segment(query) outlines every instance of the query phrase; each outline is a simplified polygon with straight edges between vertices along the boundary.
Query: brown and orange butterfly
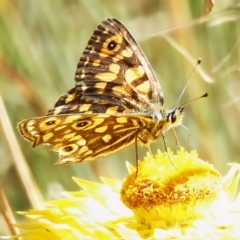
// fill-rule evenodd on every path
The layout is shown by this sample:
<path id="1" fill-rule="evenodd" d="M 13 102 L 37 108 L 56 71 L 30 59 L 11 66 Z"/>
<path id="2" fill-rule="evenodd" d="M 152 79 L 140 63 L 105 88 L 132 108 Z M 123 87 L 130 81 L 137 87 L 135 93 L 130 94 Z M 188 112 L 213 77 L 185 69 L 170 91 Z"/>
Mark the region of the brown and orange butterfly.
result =
<path id="1" fill-rule="evenodd" d="M 108 18 L 100 23 L 92 35 L 90 40 L 79 61 L 75 76 L 75 87 L 66 93 L 62 95 L 53 108 L 49 110 L 46 116 L 33 118 L 24 120 L 18 124 L 18 129 L 23 137 L 33 143 L 33 147 L 43 144 L 49 145 L 52 150 L 59 153 L 59 157 L 58 164 L 74 163 L 91 160 L 108 155 L 135 143 L 136 148 L 138 143 L 148 146 L 154 141 L 164 135 L 166 131 L 181 124 L 183 113 L 183 106 L 167 110 L 163 108 L 164 97 L 159 82 L 148 61 L 139 46 L 123 24 L 114 18 Z"/>

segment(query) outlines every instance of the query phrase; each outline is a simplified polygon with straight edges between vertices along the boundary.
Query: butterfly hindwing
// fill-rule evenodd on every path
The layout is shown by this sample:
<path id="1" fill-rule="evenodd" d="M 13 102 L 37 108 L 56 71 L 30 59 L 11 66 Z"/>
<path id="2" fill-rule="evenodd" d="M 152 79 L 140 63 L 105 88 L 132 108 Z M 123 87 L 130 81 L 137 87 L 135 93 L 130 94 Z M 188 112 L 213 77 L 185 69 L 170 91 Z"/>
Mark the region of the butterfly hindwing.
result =
<path id="1" fill-rule="evenodd" d="M 69 163 L 91 160 L 98 157 L 110 154 L 132 144 L 135 140 L 136 133 L 145 125 L 145 119 L 142 119 L 137 116 L 131 116 L 127 117 L 120 115 L 96 114 L 76 114 L 74 115 L 70 115 L 48 116 L 29 119 L 23 121 L 19 123 L 19 128 L 22 135 L 29 141 L 33 142 L 33 146 L 37 146 L 41 144 L 46 144 L 54 151 L 59 152 L 59 159 L 58 163 Z"/>

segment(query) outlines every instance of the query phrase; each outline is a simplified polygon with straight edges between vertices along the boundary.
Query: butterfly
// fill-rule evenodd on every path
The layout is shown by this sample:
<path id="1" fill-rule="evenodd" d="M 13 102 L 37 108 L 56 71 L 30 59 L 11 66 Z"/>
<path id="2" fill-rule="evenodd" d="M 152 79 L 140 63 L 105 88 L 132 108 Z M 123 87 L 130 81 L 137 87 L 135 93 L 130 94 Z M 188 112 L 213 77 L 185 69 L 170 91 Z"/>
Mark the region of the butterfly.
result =
<path id="1" fill-rule="evenodd" d="M 137 152 L 137 143 L 148 147 L 154 141 L 163 136 L 170 129 L 182 124 L 184 106 L 168 109 L 163 108 L 164 98 L 163 93 L 159 82 L 147 59 L 139 46 L 127 29 L 121 22 L 113 18 L 108 18 L 99 24 L 93 33 L 78 63 L 75 75 L 75 87 L 70 90 L 61 96 L 52 109 L 49 110 L 46 116 L 32 118 L 24 120 L 18 124 L 18 128 L 21 135 L 27 140 L 33 143 L 33 147 L 43 144 L 47 145 L 54 151 L 59 153 L 58 164 L 74 163 L 91 160 L 111 154 L 130 145 L 135 144 Z"/>

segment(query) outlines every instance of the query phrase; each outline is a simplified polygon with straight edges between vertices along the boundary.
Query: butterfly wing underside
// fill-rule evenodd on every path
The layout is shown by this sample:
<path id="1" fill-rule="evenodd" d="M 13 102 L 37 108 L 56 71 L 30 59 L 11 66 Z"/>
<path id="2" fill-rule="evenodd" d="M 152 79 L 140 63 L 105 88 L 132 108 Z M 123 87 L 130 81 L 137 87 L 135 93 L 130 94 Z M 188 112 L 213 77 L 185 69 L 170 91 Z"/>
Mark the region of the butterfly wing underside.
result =
<path id="1" fill-rule="evenodd" d="M 21 135 L 26 139 L 33 142 L 33 146 L 44 144 L 48 145 L 54 151 L 59 152 L 59 159 L 58 163 L 71 163 L 92 160 L 98 157 L 104 156 L 117 151 L 130 145 L 136 141 L 136 137 L 139 132 L 145 125 L 149 123 L 151 116 L 143 115 L 142 117 L 138 116 L 141 112 L 147 112 L 152 104 L 163 105 L 163 94 L 159 83 L 148 61 L 140 48 L 134 39 L 122 23 L 117 20 L 112 18 L 108 18 L 98 25 L 91 37 L 79 61 L 75 76 L 75 87 L 68 92 L 62 95 L 53 108 L 48 111 L 48 116 L 29 119 L 20 122 L 18 126 Z"/>

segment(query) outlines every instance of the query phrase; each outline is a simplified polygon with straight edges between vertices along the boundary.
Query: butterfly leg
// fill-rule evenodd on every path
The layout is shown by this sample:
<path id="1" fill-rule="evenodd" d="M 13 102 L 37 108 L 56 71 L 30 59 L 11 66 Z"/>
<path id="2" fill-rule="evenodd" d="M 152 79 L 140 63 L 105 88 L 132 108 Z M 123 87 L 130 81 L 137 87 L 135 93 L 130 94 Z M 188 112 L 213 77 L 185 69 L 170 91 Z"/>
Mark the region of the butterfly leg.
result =
<path id="1" fill-rule="evenodd" d="M 139 162 L 138 157 L 138 149 L 137 140 L 138 136 L 136 133 L 135 140 L 135 147 L 136 161 L 136 179 L 138 175 L 138 160 Z"/>
<path id="2" fill-rule="evenodd" d="M 177 146 L 180 148 L 180 146 L 177 135 L 175 129 L 176 128 L 172 128 L 174 135 Z"/>
<path id="3" fill-rule="evenodd" d="M 183 125 L 181 123 L 181 125 L 188 133 L 187 141 L 185 147 L 185 149 L 187 149 L 189 140 L 191 135 L 191 133 L 189 129 Z"/>
<path id="4" fill-rule="evenodd" d="M 165 136 L 162 132 L 162 138 L 163 140 L 166 153 L 167 154 L 170 161 L 174 168 L 177 170 L 177 168 L 172 161 L 169 155 L 166 143 Z"/>
<path id="5" fill-rule="evenodd" d="M 152 155 L 151 147 L 149 146 L 148 145 L 148 150 L 151 155 Z"/>
<path id="6" fill-rule="evenodd" d="M 145 145 L 147 142 L 143 140 L 143 139 L 138 136 L 137 138 L 140 140 L 143 145 Z M 152 155 L 152 153 L 150 145 L 147 146 L 147 147 L 150 154 Z"/>
<path id="7" fill-rule="evenodd" d="M 139 162 L 138 157 L 138 147 L 137 143 L 139 139 L 140 141 L 143 145 L 147 143 L 146 140 L 143 139 L 139 136 L 144 129 L 147 130 L 145 129 L 147 128 L 143 127 L 141 128 L 136 132 L 135 139 L 135 144 L 136 160 L 136 177 L 137 179 L 138 171 L 138 160 Z M 148 149 L 149 149 L 151 154 L 152 154 L 151 151 L 150 147 L 148 145 Z"/>

